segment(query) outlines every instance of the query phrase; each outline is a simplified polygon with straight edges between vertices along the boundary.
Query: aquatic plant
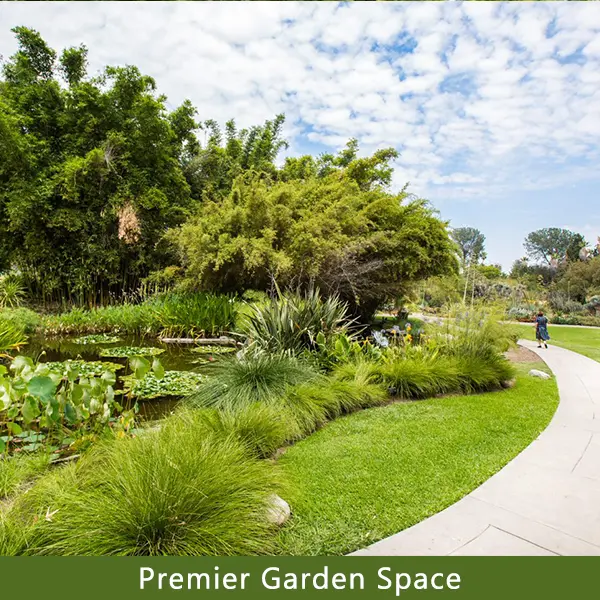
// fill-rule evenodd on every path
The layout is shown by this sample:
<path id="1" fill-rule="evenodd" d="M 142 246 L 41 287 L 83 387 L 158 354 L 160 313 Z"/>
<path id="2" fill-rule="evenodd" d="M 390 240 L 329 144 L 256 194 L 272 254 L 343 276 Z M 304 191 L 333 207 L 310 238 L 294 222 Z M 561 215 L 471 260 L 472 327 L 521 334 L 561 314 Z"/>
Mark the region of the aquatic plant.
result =
<path id="1" fill-rule="evenodd" d="M 144 356 L 156 356 L 165 352 L 164 349 L 152 347 L 141 347 L 121 346 L 119 347 L 107 348 L 100 350 L 100 356 L 110 358 L 124 358 Z"/>
<path id="2" fill-rule="evenodd" d="M 62 377 L 71 371 L 76 371 L 80 377 L 99 377 L 107 371 L 114 372 L 125 368 L 124 365 L 106 361 L 89 361 L 69 359 L 61 362 L 52 362 L 40 363 L 47 366 L 50 371 L 58 374 Z"/>
<path id="3" fill-rule="evenodd" d="M 153 300 L 150 304 L 161 330 L 162 335 L 170 337 L 188 336 L 193 337 L 211 337 L 232 330 L 236 321 L 238 309 L 238 304 L 235 299 L 227 296 L 205 293 L 191 293 L 187 294 L 171 293 Z"/>
<path id="4" fill-rule="evenodd" d="M 195 347 L 191 349 L 192 352 L 202 354 L 225 354 L 237 351 L 237 347 L 227 346 L 205 345 L 201 345 Z"/>
<path id="5" fill-rule="evenodd" d="M 90 334 L 77 338 L 73 341 L 77 344 L 84 345 L 109 344 L 116 343 L 123 341 L 120 337 L 114 335 L 108 334 Z"/>
<path id="6" fill-rule="evenodd" d="M 126 376 L 122 378 L 124 383 L 124 392 L 134 398 L 141 400 L 149 400 L 168 396 L 181 397 L 187 396 L 196 391 L 199 385 L 207 379 L 206 375 L 201 374 L 190 371 L 165 371 L 160 379 L 156 374 L 151 372 L 147 374 L 140 380 L 136 380 L 131 376 Z"/>
<path id="7" fill-rule="evenodd" d="M 46 443 L 55 450 L 67 448 L 77 442 L 81 445 L 90 442 L 112 425 L 127 432 L 133 424 L 134 411 L 124 411 L 115 399 L 114 386 L 117 380 L 114 371 L 106 370 L 98 377 L 84 376 L 73 364 L 69 364 L 64 371 L 53 371 L 47 363 L 34 363 L 31 358 L 20 355 L 13 359 L 8 369 L 0 364 L 0 453 L 15 449 L 36 450 Z"/>

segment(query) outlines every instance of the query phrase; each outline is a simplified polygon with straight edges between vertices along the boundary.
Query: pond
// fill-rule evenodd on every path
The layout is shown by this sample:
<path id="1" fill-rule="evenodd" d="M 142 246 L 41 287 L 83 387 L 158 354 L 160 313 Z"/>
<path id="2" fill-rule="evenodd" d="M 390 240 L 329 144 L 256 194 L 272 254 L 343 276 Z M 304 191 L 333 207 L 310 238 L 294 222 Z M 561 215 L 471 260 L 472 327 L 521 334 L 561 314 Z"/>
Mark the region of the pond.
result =
<path id="1" fill-rule="evenodd" d="M 180 371 L 204 374 L 210 373 L 211 363 L 223 358 L 223 354 L 201 353 L 194 352 L 195 344 L 186 344 L 164 343 L 155 338 L 126 335 L 119 335 L 118 340 L 111 343 L 78 343 L 79 336 L 51 337 L 32 337 L 19 353 L 30 357 L 36 362 L 62 362 L 68 360 L 98 361 L 121 364 L 124 368 L 118 371 L 119 376 L 126 375 L 127 357 L 102 356 L 103 351 L 124 346 L 130 347 L 155 348 L 162 350 L 158 358 L 166 371 Z M 160 418 L 170 413 L 181 399 L 177 397 L 165 396 L 139 402 L 139 417 L 144 420 L 152 420 Z M 122 389 L 123 381 L 118 377 L 117 389 Z"/>

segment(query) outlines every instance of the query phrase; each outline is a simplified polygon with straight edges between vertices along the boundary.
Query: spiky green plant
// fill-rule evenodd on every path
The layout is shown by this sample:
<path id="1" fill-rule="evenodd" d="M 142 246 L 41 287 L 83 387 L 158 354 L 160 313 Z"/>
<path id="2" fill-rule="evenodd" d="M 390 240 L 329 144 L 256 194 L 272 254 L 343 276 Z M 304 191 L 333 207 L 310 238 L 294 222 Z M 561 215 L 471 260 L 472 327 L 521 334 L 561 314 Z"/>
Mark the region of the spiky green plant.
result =
<path id="1" fill-rule="evenodd" d="M 23 302 L 25 298 L 25 289 L 19 276 L 10 274 L 0 276 L 0 308 L 15 308 L 20 306 Z"/>
<path id="2" fill-rule="evenodd" d="M 348 330 L 351 323 L 348 317 L 348 306 L 337 297 L 321 298 L 317 289 L 303 294 L 290 292 L 281 294 L 265 303 L 252 305 L 241 322 L 240 331 L 247 336 L 252 347 L 257 349 L 274 353 L 285 352 L 296 355 L 307 349 L 315 348 L 317 335 L 321 333 L 327 338 L 335 333 Z"/>
<path id="3" fill-rule="evenodd" d="M 4 321 L 0 314 L 0 352 L 17 348 L 26 343 L 27 337 L 22 330 L 16 325 L 10 322 Z"/>

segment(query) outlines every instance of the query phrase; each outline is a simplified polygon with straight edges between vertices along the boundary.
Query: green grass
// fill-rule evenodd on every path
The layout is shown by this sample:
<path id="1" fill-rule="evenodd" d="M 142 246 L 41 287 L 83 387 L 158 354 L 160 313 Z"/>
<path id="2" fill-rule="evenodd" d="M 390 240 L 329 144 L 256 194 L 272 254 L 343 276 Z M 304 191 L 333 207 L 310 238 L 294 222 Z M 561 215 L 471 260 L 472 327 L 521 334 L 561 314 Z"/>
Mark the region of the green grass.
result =
<path id="1" fill-rule="evenodd" d="M 120 439 L 96 448 L 77 462 L 59 468 L 40 478 L 27 492 L 15 497 L 8 510 L 0 511 L 0 555 L 240 555 L 268 553 L 273 540 L 273 529 L 266 518 L 271 493 L 279 492 L 278 469 L 271 462 L 252 459 L 244 445 L 233 436 L 210 432 L 201 418 L 193 413 L 180 412 L 177 416 L 166 420 L 160 429 L 147 431 L 132 439 Z"/>
<path id="2" fill-rule="evenodd" d="M 530 443 L 548 424 L 558 404 L 558 393 L 554 379 L 542 381 L 526 376 L 532 364 L 520 364 L 518 368 L 517 384 L 513 389 L 473 396 L 437 398 L 416 402 L 397 403 L 356 413 L 333 422 L 287 451 L 281 459 L 282 470 L 299 492 L 292 506 L 293 518 L 280 534 L 280 553 L 297 555 L 327 555 L 348 553 L 411 526 L 454 503 L 489 478 Z"/>
<path id="3" fill-rule="evenodd" d="M 50 457 L 43 453 L 30 454 L 24 453 L 8 457 L 4 457 L 0 459 L 0 501 L 9 497 L 14 493 L 22 486 L 47 469 L 50 461 Z"/>
<path id="4" fill-rule="evenodd" d="M 548 329 L 551 339 L 549 343 L 558 346 L 568 349 L 600 362 L 600 328 L 592 329 L 564 326 L 555 326 L 549 325 Z M 535 340 L 535 328 L 531 325 L 519 325 L 523 339 Z"/>

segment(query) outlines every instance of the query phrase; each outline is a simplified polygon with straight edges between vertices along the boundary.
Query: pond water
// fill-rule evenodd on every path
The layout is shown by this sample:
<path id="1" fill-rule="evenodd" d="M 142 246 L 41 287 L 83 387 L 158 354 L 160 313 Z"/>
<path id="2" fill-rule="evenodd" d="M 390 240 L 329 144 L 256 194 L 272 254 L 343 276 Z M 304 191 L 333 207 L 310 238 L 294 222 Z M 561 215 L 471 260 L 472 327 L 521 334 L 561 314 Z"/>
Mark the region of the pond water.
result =
<path id="1" fill-rule="evenodd" d="M 195 346 L 191 344 L 165 344 L 155 338 L 126 335 L 119 335 L 120 341 L 113 343 L 89 344 L 81 344 L 74 341 L 80 336 L 50 337 L 31 337 L 27 345 L 22 347 L 20 354 L 30 357 L 38 362 L 61 362 L 69 360 L 102 361 L 127 365 L 127 358 L 105 357 L 100 356 L 100 352 L 106 348 L 123 346 L 140 347 L 151 347 L 163 349 L 165 351 L 157 357 L 166 371 L 190 371 L 206 374 L 210 369 L 210 365 L 203 363 L 202 359 L 219 360 L 221 355 L 198 354 L 191 351 Z M 180 398 L 168 397 L 139 401 L 139 417 L 144 420 L 152 420 L 163 417 L 171 412 L 179 402 Z M 127 373 L 126 369 L 118 371 L 119 376 Z M 117 389 L 123 386 L 119 378 L 117 385 Z"/>

